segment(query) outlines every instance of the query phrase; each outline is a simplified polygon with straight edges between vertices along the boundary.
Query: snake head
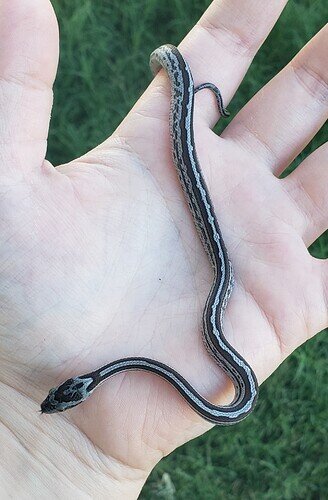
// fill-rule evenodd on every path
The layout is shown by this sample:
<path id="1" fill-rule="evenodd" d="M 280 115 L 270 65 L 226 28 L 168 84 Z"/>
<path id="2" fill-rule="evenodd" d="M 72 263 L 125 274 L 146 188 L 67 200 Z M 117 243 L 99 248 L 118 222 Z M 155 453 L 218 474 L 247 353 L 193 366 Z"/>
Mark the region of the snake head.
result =
<path id="1" fill-rule="evenodd" d="M 55 388 L 50 389 L 49 393 L 45 400 L 41 404 L 41 413 L 52 413 L 61 412 L 73 407 L 81 403 L 91 394 L 92 390 L 91 386 L 94 381 L 93 377 L 75 377 L 67 380 L 62 384 Z"/>

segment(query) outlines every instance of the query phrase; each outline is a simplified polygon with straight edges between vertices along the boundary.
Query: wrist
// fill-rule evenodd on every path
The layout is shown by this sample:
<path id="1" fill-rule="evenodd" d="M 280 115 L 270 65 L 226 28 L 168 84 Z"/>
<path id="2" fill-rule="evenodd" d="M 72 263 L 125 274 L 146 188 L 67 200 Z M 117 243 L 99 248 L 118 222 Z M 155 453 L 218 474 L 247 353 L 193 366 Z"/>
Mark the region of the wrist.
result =
<path id="1" fill-rule="evenodd" d="M 1 421 L 0 434 L 2 457 L 0 468 L 0 496 L 33 498 L 43 496 L 49 496 L 55 498 L 79 498 L 89 497 L 118 499 L 123 498 L 128 500 L 137 498 L 150 472 L 142 469 L 132 467 L 104 454 L 101 450 L 93 445 L 83 432 L 73 425 L 61 419 L 51 423 L 35 412 L 35 402 L 11 388 L 2 384 L 0 401 L 1 409 Z"/>

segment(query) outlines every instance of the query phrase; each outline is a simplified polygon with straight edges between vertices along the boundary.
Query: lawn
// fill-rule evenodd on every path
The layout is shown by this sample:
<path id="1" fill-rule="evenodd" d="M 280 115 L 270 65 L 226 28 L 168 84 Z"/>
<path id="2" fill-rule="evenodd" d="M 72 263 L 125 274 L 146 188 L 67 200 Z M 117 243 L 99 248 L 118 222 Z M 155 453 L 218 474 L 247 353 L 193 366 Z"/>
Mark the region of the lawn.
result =
<path id="1" fill-rule="evenodd" d="M 254 413 L 237 427 L 217 428 L 177 450 L 159 464 L 151 475 L 141 495 L 141 499 L 215 500 L 226 499 L 328 499 L 328 441 L 327 365 L 328 341 L 323 331 L 292 355 L 261 388 L 260 400 Z M 59 20 L 61 32 L 61 54 L 59 71 L 55 87 L 55 100 L 50 133 L 48 157 L 54 164 L 65 162 L 85 152 L 103 140 L 113 131 L 148 84 L 151 78 L 148 66 L 148 54 L 160 44 L 168 42 L 177 44 L 210 3 L 204 0 L 124 0 L 55 0 L 54 4 Z M 229 107 L 233 116 L 250 97 L 281 69 L 324 23 L 328 16 L 327 0 L 291 0 L 277 24 L 257 56 L 244 81 Z M 328 257 L 328 232 L 311 247 L 312 254 L 322 258 Z M 322 129 L 292 167 L 327 139 L 327 128 Z"/>

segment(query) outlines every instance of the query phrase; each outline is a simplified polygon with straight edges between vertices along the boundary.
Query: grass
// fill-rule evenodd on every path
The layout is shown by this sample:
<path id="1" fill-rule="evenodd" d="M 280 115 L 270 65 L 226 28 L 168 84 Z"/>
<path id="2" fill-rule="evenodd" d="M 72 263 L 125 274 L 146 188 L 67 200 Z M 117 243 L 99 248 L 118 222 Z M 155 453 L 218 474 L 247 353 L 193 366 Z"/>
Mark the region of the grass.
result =
<path id="1" fill-rule="evenodd" d="M 254 414 L 235 428 L 217 428 L 177 450 L 159 464 L 150 477 L 141 495 L 141 499 L 213 500 L 228 499 L 326 499 L 328 494 L 327 407 L 327 364 L 328 342 L 323 332 L 295 352 L 262 387 L 260 401 Z M 123 1 L 113 0 L 55 0 L 54 5 L 58 15 L 61 29 L 61 55 L 59 72 L 55 87 L 55 102 L 51 126 L 48 157 L 54 164 L 65 162 L 85 152 L 103 140 L 112 132 L 140 95 L 151 78 L 148 68 L 148 55 L 155 48 L 164 42 L 178 43 L 199 17 L 209 2 L 204 0 L 127 0 Z M 256 91 L 279 71 L 322 25 L 327 15 L 327 0 L 291 0 L 279 21 L 260 51 L 230 106 L 233 115 Z M 320 259 L 328 256 L 328 231 L 310 249 Z M 296 159 L 291 168 L 323 142 L 326 131 L 322 129 L 302 154 Z"/>

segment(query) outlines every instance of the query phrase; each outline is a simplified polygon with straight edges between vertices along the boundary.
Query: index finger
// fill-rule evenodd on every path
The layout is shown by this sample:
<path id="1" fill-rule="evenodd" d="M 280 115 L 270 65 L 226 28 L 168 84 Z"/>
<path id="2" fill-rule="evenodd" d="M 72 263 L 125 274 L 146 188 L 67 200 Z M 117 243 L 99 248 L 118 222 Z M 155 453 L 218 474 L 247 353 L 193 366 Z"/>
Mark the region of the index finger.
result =
<path id="1" fill-rule="evenodd" d="M 287 2 L 287 0 L 276 0 L 272 2 L 263 2 L 263 0 L 215 0 L 181 43 L 179 49 L 190 65 L 196 85 L 206 82 L 211 82 L 218 86 L 222 94 L 226 106 L 231 99 L 244 77 L 255 55 L 273 27 Z M 200 114 L 210 126 L 214 125 L 218 118 L 218 111 L 210 92 L 201 92 L 197 98 Z"/>

